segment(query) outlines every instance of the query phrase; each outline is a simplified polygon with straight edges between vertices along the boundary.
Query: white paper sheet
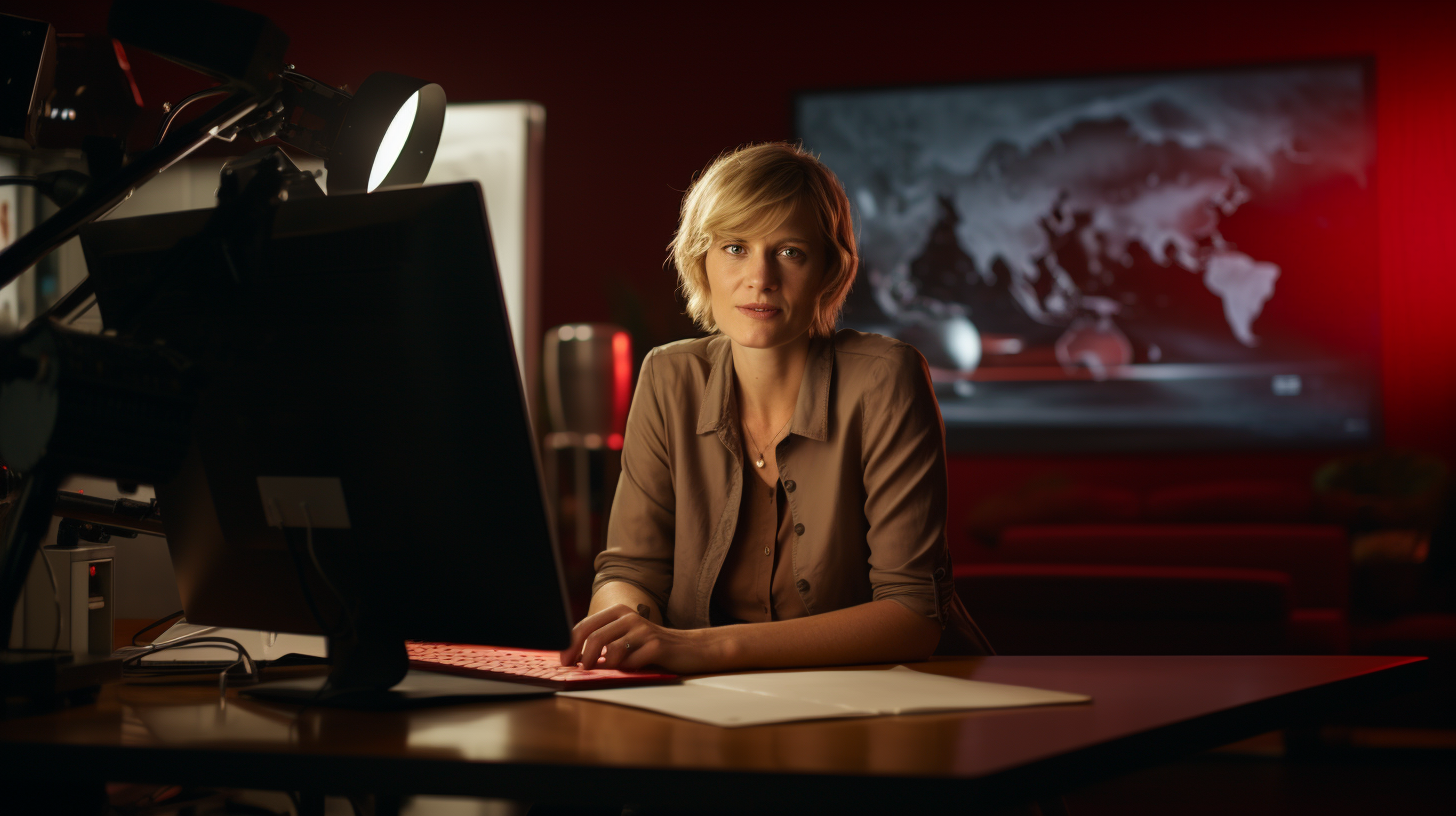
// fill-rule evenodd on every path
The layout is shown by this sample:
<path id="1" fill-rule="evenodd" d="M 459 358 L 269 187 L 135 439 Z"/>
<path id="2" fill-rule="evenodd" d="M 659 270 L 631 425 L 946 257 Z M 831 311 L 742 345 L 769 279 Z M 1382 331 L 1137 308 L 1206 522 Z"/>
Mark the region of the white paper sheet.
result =
<path id="1" fill-rule="evenodd" d="M 715 676 L 688 680 L 677 686 L 658 686 L 559 693 L 563 696 L 636 707 L 722 727 L 734 727 L 805 720 L 1082 703 L 1092 699 L 1085 695 L 953 678 L 919 672 L 901 665 L 888 670 L 852 670 L 785 672 Z"/>

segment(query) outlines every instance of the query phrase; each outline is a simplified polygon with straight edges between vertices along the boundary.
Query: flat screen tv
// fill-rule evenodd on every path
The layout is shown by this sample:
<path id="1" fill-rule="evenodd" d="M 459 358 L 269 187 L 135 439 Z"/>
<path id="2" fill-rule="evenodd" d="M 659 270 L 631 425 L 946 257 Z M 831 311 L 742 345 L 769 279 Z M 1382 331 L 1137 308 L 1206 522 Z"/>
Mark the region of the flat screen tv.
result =
<path id="1" fill-rule="evenodd" d="M 916 346 L 930 363 L 952 451 L 1104 452 L 1238 448 L 1338 448 L 1373 444 L 1379 436 L 1379 336 L 1371 66 L 1352 60 L 1267 67 L 1031 80 L 948 86 L 811 92 L 796 97 L 797 134 L 842 180 L 854 207 L 862 254 L 860 276 L 846 306 L 844 326 L 898 337 Z"/>

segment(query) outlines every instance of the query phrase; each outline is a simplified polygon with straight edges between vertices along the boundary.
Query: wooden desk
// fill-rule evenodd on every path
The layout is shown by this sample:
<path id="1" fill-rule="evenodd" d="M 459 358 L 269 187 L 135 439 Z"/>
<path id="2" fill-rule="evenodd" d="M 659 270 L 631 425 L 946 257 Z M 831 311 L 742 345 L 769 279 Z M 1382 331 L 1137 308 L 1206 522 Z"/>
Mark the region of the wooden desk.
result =
<path id="1" fill-rule="evenodd" d="M 1422 658 L 1334 656 L 1261 656 L 1257 657 L 1000 657 L 939 661 L 917 667 L 940 674 L 1090 694 L 1095 702 L 1077 706 L 800 723 L 739 729 L 722 729 L 612 705 L 554 697 L 392 713 L 291 709 L 231 697 L 221 706 L 214 687 L 114 686 L 95 704 L 44 716 L 0 723 L 0 776 L 7 785 L 107 780 L 344 793 L 472 795 L 536 801 L 671 804 L 762 812 L 767 802 L 793 812 L 983 812 L 1065 790 L 1253 735 L 1409 687 L 1422 671 Z"/>

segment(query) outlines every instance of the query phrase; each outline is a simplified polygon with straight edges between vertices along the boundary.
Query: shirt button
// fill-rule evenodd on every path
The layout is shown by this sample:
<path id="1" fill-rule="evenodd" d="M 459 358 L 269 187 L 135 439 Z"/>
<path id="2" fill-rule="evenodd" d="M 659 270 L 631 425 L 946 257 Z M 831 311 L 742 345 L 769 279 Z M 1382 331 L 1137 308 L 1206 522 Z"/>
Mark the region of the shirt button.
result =
<path id="1" fill-rule="evenodd" d="M 766 556 L 771 554 L 771 550 L 769 546 L 765 546 L 763 550 L 764 554 Z"/>
<path id="2" fill-rule="evenodd" d="M 791 493 L 795 491 L 796 487 L 796 483 L 792 480 L 788 480 L 784 482 L 784 487 L 787 492 Z"/>
<path id="3" fill-rule="evenodd" d="M 801 523 L 796 523 L 794 527 L 794 531 L 797 535 L 802 536 L 805 531 L 804 525 Z"/>
<path id="4" fill-rule="evenodd" d="M 797 588 L 802 592 L 807 592 L 810 586 L 809 582 L 804 579 L 799 579 L 796 583 Z"/>

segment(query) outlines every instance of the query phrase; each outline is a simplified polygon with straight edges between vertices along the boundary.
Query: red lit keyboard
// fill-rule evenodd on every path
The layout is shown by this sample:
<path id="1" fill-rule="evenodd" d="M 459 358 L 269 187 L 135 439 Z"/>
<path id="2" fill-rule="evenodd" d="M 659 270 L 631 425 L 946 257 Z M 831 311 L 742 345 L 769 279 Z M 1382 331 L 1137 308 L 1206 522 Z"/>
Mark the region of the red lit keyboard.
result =
<path id="1" fill-rule="evenodd" d="M 478 645 L 422 642 L 406 642 L 410 666 L 417 669 L 544 686 L 560 690 L 582 690 L 673 683 L 678 681 L 678 676 L 664 673 L 590 669 L 560 665 L 559 652 L 539 650 L 509 649 Z"/>

